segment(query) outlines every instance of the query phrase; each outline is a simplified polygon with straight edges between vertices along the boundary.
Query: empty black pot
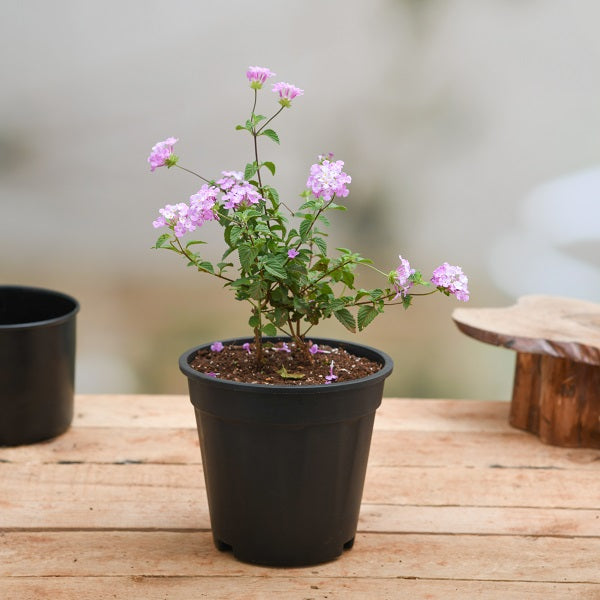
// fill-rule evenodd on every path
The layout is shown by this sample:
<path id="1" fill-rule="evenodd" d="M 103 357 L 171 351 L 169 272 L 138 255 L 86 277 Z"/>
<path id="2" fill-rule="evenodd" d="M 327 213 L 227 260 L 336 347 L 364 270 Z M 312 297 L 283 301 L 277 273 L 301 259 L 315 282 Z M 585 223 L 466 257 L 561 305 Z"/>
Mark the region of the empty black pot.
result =
<path id="1" fill-rule="evenodd" d="M 70 296 L 46 289 L 16 286 L 0 286 L 0 445 L 10 446 L 33 443 L 54 437 L 66 431 L 71 424 L 73 413 L 76 329 L 76 315 L 79 309 L 79 303 Z"/>
<path id="2" fill-rule="evenodd" d="M 342 346 L 355 355 L 367 357 L 383 365 L 379 372 L 358 380 L 331 384 L 298 386 L 249 384 L 217 379 L 191 369 L 190 363 L 201 346 L 187 352 L 180 358 L 180 368 L 188 378 L 191 401 L 195 408 L 213 536 L 217 549 L 232 550 L 235 557 L 243 561 L 276 566 L 299 566 L 319 563 L 334 559 L 353 546 L 363 491 L 375 412 L 382 400 L 384 380 L 392 372 L 392 361 L 386 354 L 366 346 L 333 340 L 313 339 L 318 345 Z M 223 342 L 241 344 L 252 339 L 238 339 Z"/>

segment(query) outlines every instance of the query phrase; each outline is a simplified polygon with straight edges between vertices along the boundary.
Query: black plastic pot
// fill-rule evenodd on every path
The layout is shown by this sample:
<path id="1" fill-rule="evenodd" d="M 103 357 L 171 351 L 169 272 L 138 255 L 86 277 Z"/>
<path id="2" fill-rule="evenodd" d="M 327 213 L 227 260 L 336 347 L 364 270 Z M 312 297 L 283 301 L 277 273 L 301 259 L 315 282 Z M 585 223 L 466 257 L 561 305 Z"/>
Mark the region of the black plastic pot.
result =
<path id="1" fill-rule="evenodd" d="M 46 289 L 16 286 L 0 286 L 0 445 L 9 446 L 33 443 L 54 437 L 66 431 L 71 424 L 73 413 L 75 349 L 76 337 L 76 315 L 79 309 L 79 303 L 70 296 Z"/>
<path id="2" fill-rule="evenodd" d="M 320 563 L 336 558 L 353 545 L 357 526 L 375 413 L 382 400 L 384 381 L 393 369 L 392 359 L 384 353 L 367 346 L 327 339 L 313 339 L 315 343 L 343 347 L 355 355 L 367 357 L 382 364 L 382 369 L 376 373 L 355 381 L 318 385 L 294 386 L 238 383 L 215 378 L 196 371 L 189 366 L 196 353 L 210 343 L 187 351 L 180 359 L 180 369 L 188 378 L 190 398 L 195 410 L 214 542 L 219 550 L 232 550 L 235 557 L 246 562 L 276 566 L 300 566 Z M 223 341 L 238 344 L 253 340 L 246 338 Z M 277 342 L 285 338 L 269 338 Z"/>

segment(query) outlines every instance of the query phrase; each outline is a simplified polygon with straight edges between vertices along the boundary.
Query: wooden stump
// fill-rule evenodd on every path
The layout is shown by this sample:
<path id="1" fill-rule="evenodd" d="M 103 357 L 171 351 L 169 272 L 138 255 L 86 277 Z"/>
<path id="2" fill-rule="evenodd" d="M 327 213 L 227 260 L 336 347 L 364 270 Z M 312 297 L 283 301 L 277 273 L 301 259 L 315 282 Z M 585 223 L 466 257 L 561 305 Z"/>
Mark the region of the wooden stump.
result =
<path id="1" fill-rule="evenodd" d="M 524 296 L 513 307 L 494 309 L 457 309 L 452 317 L 462 332 L 483 342 L 506 347 L 517 351 L 517 357 L 509 422 L 512 426 L 537 434 L 544 443 L 567 447 L 600 448 L 600 305 L 572 299 L 543 296 Z"/>

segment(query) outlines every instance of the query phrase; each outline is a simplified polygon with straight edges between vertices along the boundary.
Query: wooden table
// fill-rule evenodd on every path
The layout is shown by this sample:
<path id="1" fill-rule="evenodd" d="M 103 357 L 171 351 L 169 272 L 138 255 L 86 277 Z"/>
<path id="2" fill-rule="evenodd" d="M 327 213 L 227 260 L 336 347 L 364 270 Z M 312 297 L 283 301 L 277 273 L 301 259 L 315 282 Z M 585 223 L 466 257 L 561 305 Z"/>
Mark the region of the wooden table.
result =
<path id="1" fill-rule="evenodd" d="M 600 598 L 600 450 L 546 447 L 533 435 L 508 427 L 508 402 L 385 399 L 378 413 L 355 547 L 334 562 L 306 568 L 278 569 L 243 564 L 213 547 L 192 407 L 184 396 L 77 396 L 73 429 L 54 441 L 31 446 L 0 449 L 0 599 L 142 599 L 189 598 L 372 599 L 596 599 Z"/>

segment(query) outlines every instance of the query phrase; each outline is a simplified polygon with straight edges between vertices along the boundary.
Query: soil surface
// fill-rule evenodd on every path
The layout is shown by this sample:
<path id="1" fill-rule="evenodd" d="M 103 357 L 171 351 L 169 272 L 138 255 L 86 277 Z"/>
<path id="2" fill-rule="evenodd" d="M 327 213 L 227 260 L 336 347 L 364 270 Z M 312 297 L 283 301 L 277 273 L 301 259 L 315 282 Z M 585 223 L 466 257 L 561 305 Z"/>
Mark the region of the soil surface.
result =
<path id="1" fill-rule="evenodd" d="M 198 371 L 223 379 L 247 383 L 301 385 L 309 385 L 335 383 L 363 378 L 380 370 L 382 365 L 369 359 L 351 354 L 341 348 L 323 345 L 307 360 L 305 352 L 297 348 L 294 342 L 275 344 L 267 343 L 263 346 L 264 360 L 262 368 L 258 371 L 253 343 L 248 348 L 232 345 L 224 346 L 221 351 L 207 349 L 199 352 L 192 361 L 191 367 Z"/>

